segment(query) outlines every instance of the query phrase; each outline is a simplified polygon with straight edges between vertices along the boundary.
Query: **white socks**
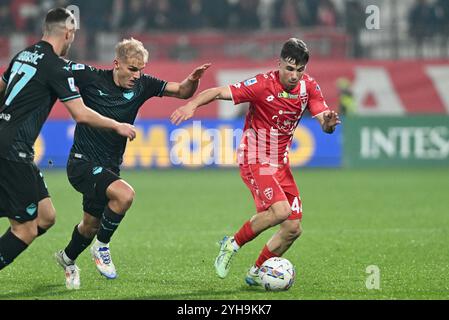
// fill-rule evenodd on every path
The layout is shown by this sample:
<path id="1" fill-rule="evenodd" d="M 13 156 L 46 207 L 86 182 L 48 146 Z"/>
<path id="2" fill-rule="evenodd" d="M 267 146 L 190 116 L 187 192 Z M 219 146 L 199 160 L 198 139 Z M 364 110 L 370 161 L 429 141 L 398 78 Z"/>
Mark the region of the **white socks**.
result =
<path id="1" fill-rule="evenodd" d="M 98 240 L 96 240 L 94 246 L 97 248 L 105 247 L 109 247 L 109 243 L 105 243 L 101 242 Z"/>
<path id="2" fill-rule="evenodd" d="M 237 251 L 240 247 L 237 243 L 233 237 L 231 240 L 231 242 L 233 246 L 235 251 Z"/>
<path id="3" fill-rule="evenodd" d="M 72 260 L 66 255 L 66 254 L 64 250 L 63 251 L 62 257 L 64 262 L 68 265 L 72 265 L 76 262 Z"/>

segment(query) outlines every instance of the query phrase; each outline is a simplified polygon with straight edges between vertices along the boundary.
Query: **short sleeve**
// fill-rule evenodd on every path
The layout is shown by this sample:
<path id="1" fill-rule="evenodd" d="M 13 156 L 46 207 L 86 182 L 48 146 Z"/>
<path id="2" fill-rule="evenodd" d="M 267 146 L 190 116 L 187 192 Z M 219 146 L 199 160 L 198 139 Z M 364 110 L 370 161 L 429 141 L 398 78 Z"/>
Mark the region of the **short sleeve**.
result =
<path id="1" fill-rule="evenodd" d="M 68 63 L 70 71 L 71 71 L 75 80 L 76 85 L 82 90 L 82 88 L 94 82 L 97 78 L 97 76 L 99 72 L 99 70 L 94 67 L 87 65 L 70 61 Z"/>
<path id="2" fill-rule="evenodd" d="M 320 87 L 316 81 L 312 79 L 310 83 L 309 82 L 308 91 L 309 97 L 308 108 L 312 116 L 313 117 L 325 111 L 329 110 L 329 107 L 327 105 L 326 101 L 325 101 Z"/>
<path id="3" fill-rule="evenodd" d="M 144 89 L 144 93 L 145 99 L 148 99 L 155 96 L 158 97 L 162 97 L 166 86 L 167 85 L 167 81 L 162 80 L 149 75 L 144 74 L 141 81 L 142 81 Z"/>
<path id="4" fill-rule="evenodd" d="M 53 91 L 54 91 L 61 102 L 64 102 L 78 98 L 80 98 L 80 95 L 75 85 L 75 80 L 73 75 L 68 64 L 64 64 L 66 65 L 56 67 L 52 70 L 54 70 L 48 79 L 49 85 Z"/>
<path id="5" fill-rule="evenodd" d="M 263 85 L 262 83 L 264 79 L 260 73 L 259 75 L 241 82 L 239 82 L 229 86 L 232 95 L 232 99 L 235 105 L 246 102 L 250 102 L 254 100 L 259 96 L 263 89 Z"/>

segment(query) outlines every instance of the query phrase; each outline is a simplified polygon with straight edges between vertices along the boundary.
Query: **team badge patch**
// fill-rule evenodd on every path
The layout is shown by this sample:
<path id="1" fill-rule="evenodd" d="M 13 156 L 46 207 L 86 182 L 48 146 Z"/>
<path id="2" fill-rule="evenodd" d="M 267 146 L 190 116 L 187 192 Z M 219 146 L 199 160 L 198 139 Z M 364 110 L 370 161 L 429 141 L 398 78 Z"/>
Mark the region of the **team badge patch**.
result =
<path id="1" fill-rule="evenodd" d="M 271 200 L 273 196 L 273 190 L 270 186 L 268 189 L 267 187 L 264 191 L 264 194 L 268 200 Z"/>
<path id="2" fill-rule="evenodd" d="M 301 94 L 300 96 L 300 100 L 303 105 L 306 105 L 308 102 L 308 95 L 306 92 L 305 94 Z"/>
<path id="3" fill-rule="evenodd" d="M 33 203 L 31 204 L 26 208 L 26 212 L 31 216 L 36 212 L 37 208 L 36 204 Z"/>
<path id="4" fill-rule="evenodd" d="M 73 92 L 77 92 L 77 90 L 75 86 L 75 82 L 73 77 L 69 77 L 68 79 L 68 83 L 71 91 Z"/>
<path id="5" fill-rule="evenodd" d="M 85 65 L 83 64 L 75 64 L 73 65 L 72 66 L 72 70 L 76 71 L 77 70 L 83 70 L 85 69 Z"/>

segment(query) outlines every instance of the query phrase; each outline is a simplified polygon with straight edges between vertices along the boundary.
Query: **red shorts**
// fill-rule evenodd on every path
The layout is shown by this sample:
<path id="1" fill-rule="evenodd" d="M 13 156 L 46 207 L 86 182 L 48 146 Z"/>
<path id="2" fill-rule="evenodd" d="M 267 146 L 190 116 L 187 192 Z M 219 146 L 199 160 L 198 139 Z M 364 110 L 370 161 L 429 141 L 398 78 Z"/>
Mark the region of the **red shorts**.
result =
<path id="1" fill-rule="evenodd" d="M 299 191 L 292 174 L 289 165 L 285 165 L 278 168 L 269 165 L 255 164 L 242 164 L 240 167 L 241 178 L 250 190 L 254 199 L 256 205 L 256 209 L 258 213 L 266 210 L 275 203 L 281 201 L 288 201 L 292 209 L 292 212 L 288 219 L 291 220 L 298 219 L 302 219 L 302 203 L 299 195 Z"/>

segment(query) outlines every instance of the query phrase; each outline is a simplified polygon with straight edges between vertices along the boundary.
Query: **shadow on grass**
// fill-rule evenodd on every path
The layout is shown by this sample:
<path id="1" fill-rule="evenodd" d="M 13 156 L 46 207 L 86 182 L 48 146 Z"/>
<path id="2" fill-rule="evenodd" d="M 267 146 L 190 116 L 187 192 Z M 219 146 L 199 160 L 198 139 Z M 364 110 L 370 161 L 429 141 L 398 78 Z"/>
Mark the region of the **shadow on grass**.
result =
<path id="1" fill-rule="evenodd" d="M 260 299 L 266 296 L 266 292 L 262 288 L 258 288 L 250 287 L 245 286 L 234 290 L 219 291 L 207 290 L 200 290 L 189 292 L 184 293 L 160 294 L 150 295 L 142 297 L 122 298 L 129 301 L 129 299 L 136 300 L 191 300 L 199 300 L 203 299 L 210 300 L 217 299 L 215 300 L 226 299 L 232 300 L 234 299 L 238 299 L 238 297 L 230 298 L 225 296 L 240 295 L 243 293 L 254 295 L 252 298 L 256 299 Z"/>
<path id="2" fill-rule="evenodd" d="M 131 295 L 127 296 L 115 296 L 106 295 L 101 298 L 101 293 L 97 293 L 95 299 L 91 296 L 96 290 L 87 289 L 73 290 L 67 290 L 64 285 L 56 284 L 38 285 L 30 289 L 19 291 L 4 293 L 0 293 L 0 300 L 83 300 L 87 299 L 92 300 L 233 300 L 238 299 L 243 293 L 251 296 L 244 299 L 267 299 L 266 292 L 261 288 L 248 287 L 244 286 L 231 290 L 225 290 L 223 291 L 210 289 L 206 290 L 198 290 L 180 293 L 173 292 L 173 293 L 135 296 Z"/>
<path id="3" fill-rule="evenodd" d="M 21 300 L 25 299 L 36 300 L 51 300 L 56 298 L 60 299 L 64 299 L 64 295 L 65 296 L 71 295 L 73 291 L 66 289 L 64 285 L 56 284 L 49 285 L 45 285 L 35 286 L 34 288 L 24 291 L 20 291 L 8 293 L 0 293 L 0 300 L 10 299 L 13 300 Z"/>

